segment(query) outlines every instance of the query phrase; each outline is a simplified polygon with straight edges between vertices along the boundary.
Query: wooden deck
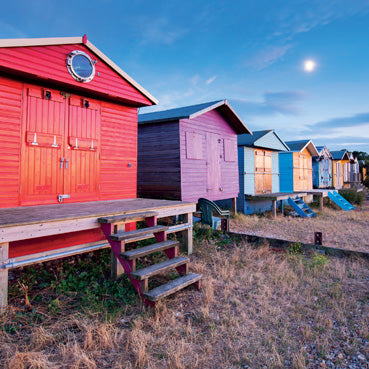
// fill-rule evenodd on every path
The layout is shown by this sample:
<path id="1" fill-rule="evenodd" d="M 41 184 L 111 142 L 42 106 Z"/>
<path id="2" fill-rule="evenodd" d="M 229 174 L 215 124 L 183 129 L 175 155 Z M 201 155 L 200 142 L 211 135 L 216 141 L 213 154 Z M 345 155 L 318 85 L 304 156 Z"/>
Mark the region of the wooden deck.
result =
<path id="1" fill-rule="evenodd" d="M 245 199 L 251 201 L 255 201 L 270 200 L 272 203 L 272 214 L 273 218 L 277 218 L 277 201 L 283 200 L 287 200 L 289 197 L 296 198 L 297 196 L 302 197 L 307 196 L 307 192 L 306 191 L 304 192 L 299 192 L 287 193 L 283 192 L 275 193 L 269 193 L 254 195 L 245 195 Z M 281 204 L 281 211 L 283 214 L 283 201 Z"/>
<path id="2" fill-rule="evenodd" d="M 13 268 L 96 250 L 110 246 L 106 241 L 91 242 L 85 244 L 55 249 L 16 257 L 9 259 L 9 246 L 10 242 L 49 236 L 61 235 L 66 233 L 93 230 L 101 227 L 97 220 L 99 217 L 153 211 L 157 213 L 157 218 L 181 215 L 183 216 L 183 223 L 170 227 L 166 233 L 182 232 L 184 241 L 187 247 L 188 254 L 192 254 L 192 214 L 196 209 L 196 204 L 190 202 L 135 198 L 135 199 L 116 200 L 50 205 L 33 206 L 12 208 L 0 208 L 0 313 L 7 304 L 7 292 L 8 270 Z"/>

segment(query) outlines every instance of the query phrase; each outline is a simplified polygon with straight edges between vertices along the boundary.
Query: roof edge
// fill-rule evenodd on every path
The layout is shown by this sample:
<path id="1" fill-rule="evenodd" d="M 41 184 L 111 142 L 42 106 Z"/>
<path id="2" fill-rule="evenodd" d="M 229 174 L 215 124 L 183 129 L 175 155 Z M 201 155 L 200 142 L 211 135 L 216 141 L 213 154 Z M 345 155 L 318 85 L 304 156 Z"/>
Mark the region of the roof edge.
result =
<path id="1" fill-rule="evenodd" d="M 280 142 L 286 149 L 286 151 L 290 151 L 290 149 L 286 143 L 281 139 L 275 131 L 274 129 L 269 129 L 271 130 L 265 130 L 267 131 L 264 135 L 260 137 L 255 141 L 253 145 L 256 146 L 258 141 L 262 138 L 272 133 L 273 134 L 275 135 Z"/>
<path id="2" fill-rule="evenodd" d="M 11 39 L 0 39 L 0 48 L 9 47 L 14 47 L 35 46 L 58 45 L 65 44 L 83 44 L 83 37 L 56 37 L 54 38 L 33 38 Z"/>
<path id="3" fill-rule="evenodd" d="M 81 37 L 66 37 L 44 38 L 33 38 L 11 39 L 0 39 L 0 48 L 11 47 L 25 47 L 40 46 L 70 44 L 81 44 L 86 46 L 90 51 L 94 53 L 98 56 L 108 65 L 114 70 L 130 84 L 155 105 L 158 104 L 158 100 L 154 97 L 110 59 L 102 52 L 89 41 L 88 41 L 86 36 Z"/>

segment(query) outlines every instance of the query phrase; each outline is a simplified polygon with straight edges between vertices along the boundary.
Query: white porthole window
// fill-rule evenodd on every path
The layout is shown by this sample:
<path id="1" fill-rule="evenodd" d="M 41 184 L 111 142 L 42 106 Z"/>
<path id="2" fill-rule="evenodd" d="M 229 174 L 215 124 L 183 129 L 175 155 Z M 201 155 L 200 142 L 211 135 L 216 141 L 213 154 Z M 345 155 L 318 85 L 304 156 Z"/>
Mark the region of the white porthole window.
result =
<path id="1" fill-rule="evenodd" d="M 95 74 L 95 68 L 96 60 L 92 60 L 89 55 L 82 51 L 76 50 L 69 53 L 66 61 L 68 70 L 71 75 L 75 79 L 80 82 L 89 82 L 94 78 Z"/>

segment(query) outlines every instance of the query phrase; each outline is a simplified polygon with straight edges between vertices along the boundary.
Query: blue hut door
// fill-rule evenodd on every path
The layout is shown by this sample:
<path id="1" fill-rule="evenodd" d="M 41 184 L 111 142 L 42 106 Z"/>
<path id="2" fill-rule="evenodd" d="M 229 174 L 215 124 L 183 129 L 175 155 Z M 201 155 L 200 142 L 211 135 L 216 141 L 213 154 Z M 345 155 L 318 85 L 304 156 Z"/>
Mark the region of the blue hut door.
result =
<path id="1" fill-rule="evenodd" d="M 322 175 L 322 181 L 323 187 L 328 187 L 329 185 L 329 178 L 330 174 L 329 167 L 329 162 L 328 158 L 324 158 L 323 160 L 322 167 L 323 170 Z"/>
<path id="2" fill-rule="evenodd" d="M 220 135 L 212 133 L 207 133 L 206 138 L 207 146 L 207 192 L 209 195 L 219 193 L 219 191 L 222 191 L 221 186 L 221 181 L 220 158 L 221 154 L 222 140 Z"/>

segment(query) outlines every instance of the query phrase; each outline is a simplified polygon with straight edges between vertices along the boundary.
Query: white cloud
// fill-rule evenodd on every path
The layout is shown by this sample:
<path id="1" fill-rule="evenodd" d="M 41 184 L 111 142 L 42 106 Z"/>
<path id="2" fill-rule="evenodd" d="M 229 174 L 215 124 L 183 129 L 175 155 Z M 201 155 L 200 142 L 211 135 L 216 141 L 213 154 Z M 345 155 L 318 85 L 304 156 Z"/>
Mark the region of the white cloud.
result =
<path id="1" fill-rule="evenodd" d="M 213 81 L 214 83 L 214 81 L 217 77 L 218 76 L 214 76 L 205 81 L 205 84 L 208 85 L 212 83 Z"/>

